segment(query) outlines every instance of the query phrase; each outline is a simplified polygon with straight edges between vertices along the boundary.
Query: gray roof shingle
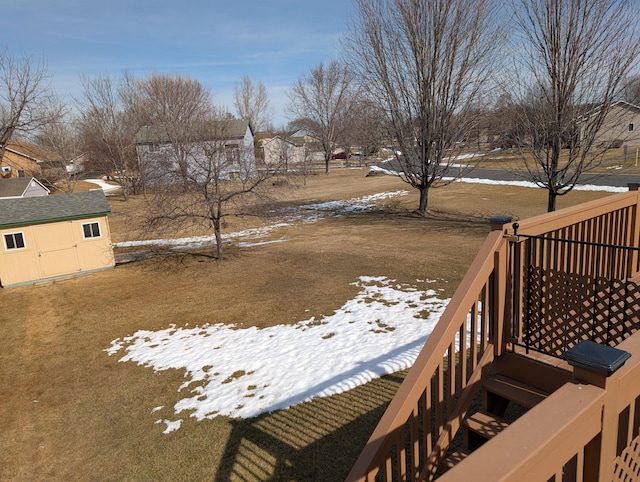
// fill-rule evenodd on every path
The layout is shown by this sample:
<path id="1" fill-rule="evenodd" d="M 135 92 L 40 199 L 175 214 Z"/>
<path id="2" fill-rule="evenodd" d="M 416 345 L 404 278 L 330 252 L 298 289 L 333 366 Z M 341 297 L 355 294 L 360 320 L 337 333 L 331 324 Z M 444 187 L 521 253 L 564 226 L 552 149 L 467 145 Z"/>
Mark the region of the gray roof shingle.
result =
<path id="1" fill-rule="evenodd" d="M 222 121 L 216 121 L 210 124 L 210 131 L 206 134 L 202 135 L 202 140 L 206 141 L 215 140 L 224 140 L 240 138 L 244 137 L 248 129 L 252 129 L 248 120 L 224 120 Z M 172 140 L 167 131 L 160 126 L 153 126 L 145 125 L 138 130 L 134 142 L 137 144 L 162 143 L 168 143 Z M 172 134 L 178 138 L 182 136 L 179 135 L 179 128 L 174 126 Z M 193 135 L 186 132 L 184 138 L 193 140 Z"/>
<path id="2" fill-rule="evenodd" d="M 92 191 L 36 197 L 9 199 L 0 199 L 0 227 L 7 227 L 50 222 L 68 219 L 74 219 L 106 214 L 110 213 L 110 207 L 102 190 L 92 190 Z"/>

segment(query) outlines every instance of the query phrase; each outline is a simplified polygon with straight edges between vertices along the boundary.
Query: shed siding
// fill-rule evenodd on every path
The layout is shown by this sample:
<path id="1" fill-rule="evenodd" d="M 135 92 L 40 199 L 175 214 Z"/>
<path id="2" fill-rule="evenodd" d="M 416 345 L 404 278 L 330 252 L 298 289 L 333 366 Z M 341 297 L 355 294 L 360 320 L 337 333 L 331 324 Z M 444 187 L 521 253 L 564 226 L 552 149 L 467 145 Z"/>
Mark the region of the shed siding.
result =
<path id="1" fill-rule="evenodd" d="M 0 283 L 5 287 L 82 272 L 111 268 L 116 266 L 111 245 L 109 228 L 106 216 L 91 218 L 65 221 L 35 225 L 0 229 Z M 25 249 L 7 250 L 4 243 L 4 234 L 24 232 Z M 84 239 L 82 225 L 88 222 L 99 222 L 101 237 Z"/>

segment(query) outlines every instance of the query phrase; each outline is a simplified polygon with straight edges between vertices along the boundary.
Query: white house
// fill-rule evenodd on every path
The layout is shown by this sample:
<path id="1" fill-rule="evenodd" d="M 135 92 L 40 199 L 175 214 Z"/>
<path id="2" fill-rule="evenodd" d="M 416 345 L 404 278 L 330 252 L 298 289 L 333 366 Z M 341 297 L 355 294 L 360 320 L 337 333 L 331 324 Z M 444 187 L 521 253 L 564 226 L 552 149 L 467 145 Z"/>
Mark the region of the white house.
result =
<path id="1" fill-rule="evenodd" d="M 214 175 L 219 179 L 244 179 L 254 176 L 256 168 L 253 128 L 248 120 L 224 120 L 210 123 L 194 132 L 180 132 L 176 129 L 153 126 L 143 126 L 136 135 L 135 142 L 141 172 L 140 175 L 146 184 L 164 184 L 177 182 L 186 176 L 193 179 L 203 178 Z"/>

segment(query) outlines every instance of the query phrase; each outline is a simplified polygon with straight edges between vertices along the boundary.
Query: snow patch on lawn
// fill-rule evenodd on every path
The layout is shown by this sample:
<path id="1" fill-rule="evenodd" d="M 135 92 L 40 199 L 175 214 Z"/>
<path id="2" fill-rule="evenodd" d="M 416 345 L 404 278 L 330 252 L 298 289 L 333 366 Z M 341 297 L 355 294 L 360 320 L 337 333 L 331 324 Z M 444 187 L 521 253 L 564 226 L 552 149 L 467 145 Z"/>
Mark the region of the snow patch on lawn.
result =
<path id="1" fill-rule="evenodd" d="M 173 325 L 166 329 L 155 331 L 141 330 L 130 336 L 113 340 L 106 352 L 111 356 L 120 356 L 119 362 L 132 362 L 160 371 L 171 369 L 184 370 L 186 380 L 177 390 L 183 396 L 173 407 L 173 416 L 187 414 L 199 421 L 221 415 L 246 418 L 288 407 L 318 397 L 325 397 L 346 391 L 384 375 L 393 373 L 411 366 L 448 303 L 436 290 L 429 288 L 429 281 L 419 281 L 414 285 L 400 284 L 387 278 L 362 276 L 355 284 L 359 289 L 358 294 L 329 316 L 304 320 L 292 325 L 279 325 L 261 329 L 256 327 L 242 328 L 232 325 L 206 323 L 196 327 L 178 327 Z M 157 421 L 166 424 L 165 434 L 177 430 L 182 419 L 170 420 L 168 414 Z M 153 412 L 161 412 L 164 408 L 156 407 Z"/>

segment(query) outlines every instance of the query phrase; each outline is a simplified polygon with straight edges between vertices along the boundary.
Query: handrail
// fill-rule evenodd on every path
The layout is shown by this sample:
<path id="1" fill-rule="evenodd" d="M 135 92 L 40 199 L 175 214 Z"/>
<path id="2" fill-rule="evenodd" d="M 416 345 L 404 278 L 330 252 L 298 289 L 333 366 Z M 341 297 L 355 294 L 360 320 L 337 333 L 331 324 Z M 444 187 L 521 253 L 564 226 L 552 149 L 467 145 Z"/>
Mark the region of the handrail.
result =
<path id="1" fill-rule="evenodd" d="M 484 369 L 493 359 L 494 347 L 504 312 L 497 309 L 495 284 L 502 278 L 497 272 L 496 265 L 506 264 L 507 243 L 500 231 L 490 233 L 446 309 L 376 428 L 346 480 L 351 481 L 373 481 L 380 467 L 384 466 L 388 480 L 394 469 L 402 474 L 411 469 L 415 478 L 433 478 L 439 461 L 458 428 L 474 395 L 479 388 Z M 411 433 L 415 433 L 418 414 L 421 419 L 425 435 L 423 441 L 415 440 Z M 399 459 L 396 469 L 391 465 L 393 446 Z M 405 451 L 405 437 L 410 439 L 411 451 Z M 413 425 L 407 435 L 404 428 L 407 424 Z"/>
<path id="2" fill-rule="evenodd" d="M 563 229 L 573 225 L 627 209 L 635 209 L 640 203 L 640 191 L 632 191 L 621 193 L 560 210 L 551 213 L 547 213 L 523 220 L 518 222 L 520 232 L 532 235 L 540 235 Z M 634 224 L 633 231 L 635 243 L 629 245 L 637 247 L 638 235 L 638 226 Z M 626 244 L 621 242 L 614 242 L 611 244 Z"/>

